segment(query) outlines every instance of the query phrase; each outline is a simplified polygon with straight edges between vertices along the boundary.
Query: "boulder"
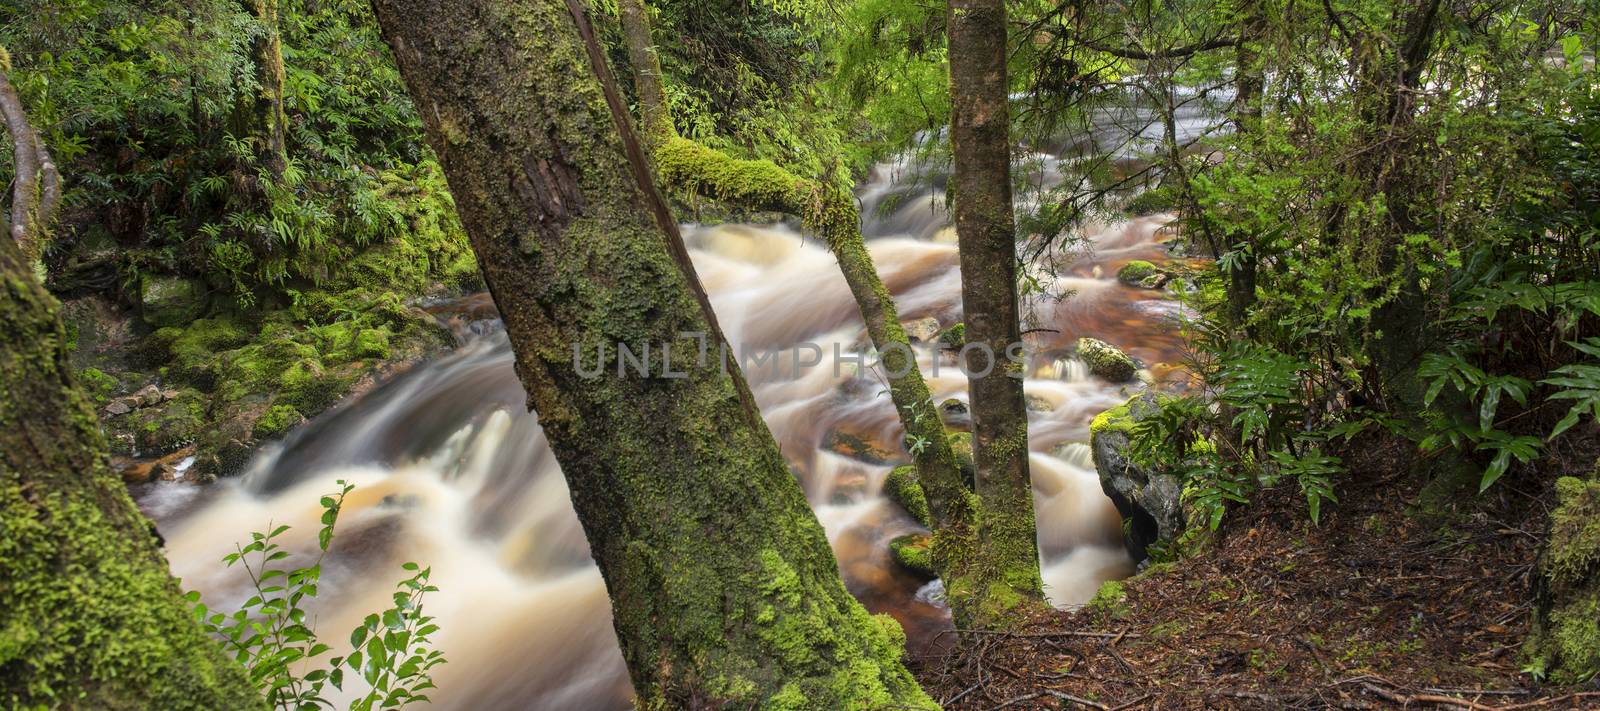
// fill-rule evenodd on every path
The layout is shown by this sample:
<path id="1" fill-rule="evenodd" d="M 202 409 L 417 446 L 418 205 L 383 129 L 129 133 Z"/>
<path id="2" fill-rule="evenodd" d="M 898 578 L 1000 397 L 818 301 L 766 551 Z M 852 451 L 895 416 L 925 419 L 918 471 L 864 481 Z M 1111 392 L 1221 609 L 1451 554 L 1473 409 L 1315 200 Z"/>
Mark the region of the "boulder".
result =
<path id="1" fill-rule="evenodd" d="M 930 317 L 901 322 L 901 325 L 911 343 L 916 344 L 930 343 L 940 336 L 942 329 L 937 319 Z"/>
<path id="2" fill-rule="evenodd" d="M 971 418 L 968 405 L 961 400 L 954 398 L 949 398 L 940 403 L 938 410 L 941 421 L 948 427 L 960 429 L 968 429 L 971 425 Z"/>
<path id="3" fill-rule="evenodd" d="M 1147 559 L 1149 546 L 1158 541 L 1170 543 L 1177 540 L 1185 527 L 1185 513 L 1181 501 L 1182 483 L 1176 475 L 1147 470 L 1129 460 L 1130 432 L 1137 422 L 1156 413 L 1160 406 L 1156 395 L 1146 392 L 1096 417 L 1091 424 L 1091 448 L 1093 461 L 1103 490 L 1112 501 L 1124 521 L 1124 542 L 1134 560 Z"/>
<path id="4" fill-rule="evenodd" d="M 1117 273 L 1117 278 L 1121 283 L 1131 286 L 1142 287 L 1147 279 L 1161 275 L 1161 271 L 1151 262 L 1143 260 L 1134 260 L 1121 267 Z"/>
<path id="5" fill-rule="evenodd" d="M 140 291 L 141 318 L 153 328 L 178 327 L 192 322 L 203 314 L 206 304 L 206 294 L 204 286 L 199 281 L 173 276 L 148 275 L 143 278 Z"/>
<path id="6" fill-rule="evenodd" d="M 933 564 L 930 546 L 930 538 L 927 534 L 915 533 L 898 537 L 890 541 L 889 546 L 891 555 L 895 562 L 907 570 L 929 579 L 937 577 Z"/>
<path id="7" fill-rule="evenodd" d="M 1556 481 L 1558 504 L 1550 516 L 1550 535 L 1539 556 L 1534 585 L 1534 607 L 1532 623 L 1523 651 L 1527 670 L 1560 685 L 1574 685 L 1600 677 L 1600 478 L 1586 480 L 1564 476 Z M 1600 477 L 1600 465 L 1594 476 Z"/>
<path id="8" fill-rule="evenodd" d="M 1095 338 L 1080 338 L 1076 344 L 1076 355 L 1086 363 L 1091 373 L 1114 383 L 1128 382 L 1135 378 L 1138 369 L 1133 359 L 1114 346 Z"/>

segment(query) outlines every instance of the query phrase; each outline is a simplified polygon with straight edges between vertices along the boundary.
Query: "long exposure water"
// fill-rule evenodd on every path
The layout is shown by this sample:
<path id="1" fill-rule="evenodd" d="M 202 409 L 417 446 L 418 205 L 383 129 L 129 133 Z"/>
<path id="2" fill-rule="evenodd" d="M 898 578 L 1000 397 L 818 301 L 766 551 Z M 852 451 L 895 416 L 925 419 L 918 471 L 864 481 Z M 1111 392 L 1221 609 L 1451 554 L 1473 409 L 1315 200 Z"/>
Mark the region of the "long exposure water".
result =
<path id="1" fill-rule="evenodd" d="M 252 532 L 287 523 L 291 565 L 314 553 L 321 495 L 336 491 L 341 478 L 356 485 L 345 506 L 314 609 L 316 629 L 335 643 L 367 613 L 385 608 L 406 560 L 431 566 L 439 590 L 426 605 L 442 629 L 435 640 L 450 662 L 437 670 L 433 706 L 445 709 L 624 709 L 632 696 L 611 627 L 605 590 L 569 501 L 565 482 L 513 372 L 511 351 L 486 295 L 475 295 L 433 309 L 453 323 L 461 343 L 453 353 L 417 367 L 319 417 L 260 452 L 246 474 L 205 488 L 168 482 L 141 492 L 140 504 L 160 523 L 175 573 L 214 609 L 234 609 L 247 597 L 247 578 L 219 562 Z M 1030 401 L 1030 447 L 1044 576 L 1053 604 L 1082 604 L 1104 580 L 1130 575 L 1133 566 L 1120 545 L 1120 518 L 1100 489 L 1086 445 L 1090 418 L 1129 397 L 1130 387 L 1099 380 L 1067 355 L 1078 336 L 1094 336 L 1118 345 L 1161 377 L 1179 357 L 1180 341 L 1166 319 L 1179 308 L 1161 292 L 1123 287 L 1112 275 L 1126 261 L 1162 257 L 1159 218 L 1088 227 L 1086 251 L 1060 260 L 1042 295 L 1029 299 L 1031 371 L 1024 385 Z M 880 493 L 892 464 L 905 461 L 895 412 L 873 373 L 825 360 L 819 366 L 758 368 L 746 373 L 759 406 L 830 538 L 849 589 L 871 609 L 900 618 L 916 652 L 951 624 L 937 587 L 897 567 L 887 552 L 889 539 L 921 528 Z M 827 248 L 783 226 L 726 225 L 686 229 L 695 265 L 731 344 L 780 350 L 805 342 L 847 350 L 865 341 L 854 303 Z M 945 328 L 962 320 L 957 250 L 942 207 L 928 199 L 901 200 L 895 210 L 876 209 L 887 196 L 901 192 L 897 172 L 885 165 L 861 191 L 871 253 L 905 320 L 932 318 Z M 949 355 L 923 344 L 918 355 L 936 402 L 966 398 L 966 381 Z"/>

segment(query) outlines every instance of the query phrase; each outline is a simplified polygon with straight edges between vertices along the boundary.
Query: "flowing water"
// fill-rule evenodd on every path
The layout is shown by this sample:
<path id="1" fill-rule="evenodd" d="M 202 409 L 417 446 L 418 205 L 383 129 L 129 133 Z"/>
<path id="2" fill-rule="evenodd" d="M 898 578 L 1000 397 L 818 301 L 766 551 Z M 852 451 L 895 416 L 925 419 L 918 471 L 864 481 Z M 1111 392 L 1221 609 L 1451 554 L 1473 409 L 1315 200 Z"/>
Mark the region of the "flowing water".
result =
<path id="1" fill-rule="evenodd" d="M 329 641 L 339 640 L 367 613 L 385 608 L 406 560 L 431 566 L 438 590 L 426 604 L 442 628 L 435 640 L 450 662 L 436 671 L 435 707 L 450 709 L 626 709 L 631 694 L 610 623 L 606 593 L 568 499 L 565 482 L 514 374 L 510 349 L 486 295 L 477 295 L 435 308 L 455 326 L 461 346 L 316 419 L 260 453 L 244 476 L 201 488 L 170 482 L 141 492 L 141 504 L 161 525 L 174 571 L 214 609 L 235 609 L 247 595 L 244 574 L 219 562 L 252 532 L 287 523 L 288 566 L 307 560 L 315 548 L 320 496 L 337 490 L 340 478 L 356 485 L 344 508 L 314 609 L 316 626 Z M 1179 356 L 1180 340 L 1164 319 L 1178 308 L 1160 293 L 1123 287 L 1111 276 L 1128 260 L 1160 258 L 1159 219 L 1141 219 L 1088 229 L 1089 250 L 1059 262 L 1045 296 L 1029 300 L 1030 325 L 1045 329 L 1030 335 L 1030 444 L 1044 576 L 1051 602 L 1063 606 L 1086 602 L 1102 581 L 1131 574 L 1132 564 L 1120 545 L 1120 518 L 1100 489 L 1086 445 L 1090 418 L 1128 397 L 1127 389 L 1092 377 L 1066 354 L 1078 336 L 1092 336 L 1116 343 L 1162 378 Z M 881 494 L 882 481 L 899 454 L 899 426 L 886 394 L 872 374 L 825 358 L 818 366 L 761 368 L 746 372 L 758 404 L 830 538 L 848 586 L 873 611 L 891 613 L 905 624 L 915 652 L 951 624 L 937 587 L 895 566 L 886 552 L 889 539 L 921 528 Z M 776 349 L 814 342 L 828 354 L 864 342 L 855 305 L 827 249 L 783 226 L 728 225 L 687 229 L 693 260 L 731 344 Z M 894 211 L 873 209 L 890 195 L 905 193 L 887 165 L 862 190 L 871 254 L 906 320 L 933 316 L 945 327 L 962 320 L 957 252 L 942 208 L 927 199 L 902 200 Z M 924 345 L 918 355 L 936 401 L 965 398 L 966 381 L 951 359 Z"/>

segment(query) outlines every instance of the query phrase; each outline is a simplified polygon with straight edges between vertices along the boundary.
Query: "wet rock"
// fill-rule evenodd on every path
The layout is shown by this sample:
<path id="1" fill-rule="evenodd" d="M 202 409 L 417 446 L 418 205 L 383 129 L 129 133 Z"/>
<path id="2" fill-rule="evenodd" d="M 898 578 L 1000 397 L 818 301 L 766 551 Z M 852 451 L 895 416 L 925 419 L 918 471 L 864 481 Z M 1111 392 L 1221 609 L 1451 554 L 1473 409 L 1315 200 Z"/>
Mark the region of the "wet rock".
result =
<path id="1" fill-rule="evenodd" d="M 892 469 L 884 481 L 884 497 L 897 504 L 918 523 L 926 527 L 932 527 L 931 516 L 923 490 L 913 465 L 903 465 Z"/>
<path id="2" fill-rule="evenodd" d="M 120 399 L 110 403 L 105 409 L 106 415 L 115 416 L 126 415 L 134 409 L 125 401 Z"/>
<path id="3" fill-rule="evenodd" d="M 140 293 L 141 317 L 146 323 L 155 328 L 181 326 L 193 321 L 203 314 L 206 306 L 206 296 L 204 287 L 199 281 L 173 276 L 148 275 L 143 278 Z"/>
<path id="4" fill-rule="evenodd" d="M 871 464 L 888 464 L 897 461 L 904 461 L 900 452 L 893 450 L 886 445 L 873 440 L 871 434 L 851 431 L 842 426 L 827 433 L 822 440 L 822 448 L 843 456 Z"/>
<path id="5" fill-rule="evenodd" d="M 1160 276 L 1161 272 L 1153 263 L 1143 260 L 1134 260 L 1121 267 L 1117 274 L 1118 281 L 1128 286 L 1144 286 L 1146 280 Z"/>
<path id="6" fill-rule="evenodd" d="M 1029 394 L 1025 396 L 1025 407 L 1028 412 L 1050 412 L 1054 410 L 1054 405 L 1047 399 L 1037 395 Z"/>
<path id="7" fill-rule="evenodd" d="M 911 343 L 916 344 L 930 343 L 940 336 L 942 329 L 937 319 L 930 317 L 926 317 L 909 321 L 902 322 L 901 325 Z"/>
<path id="8" fill-rule="evenodd" d="M 1080 338 L 1076 345 L 1076 355 L 1086 363 L 1091 373 L 1114 383 L 1133 381 L 1138 369 L 1134 361 L 1119 349 L 1103 341 L 1092 338 Z"/>
<path id="9" fill-rule="evenodd" d="M 971 419 L 969 409 L 966 403 L 956 398 L 949 398 L 940 403 L 938 410 L 941 421 L 948 427 L 965 429 L 971 427 Z"/>
<path id="10" fill-rule="evenodd" d="M 1108 410 L 1095 418 L 1091 425 L 1091 446 L 1093 460 L 1102 488 L 1124 520 L 1124 543 L 1134 560 L 1146 559 L 1150 545 L 1158 541 L 1173 542 L 1182 534 L 1185 524 L 1185 513 L 1181 502 L 1182 484 L 1176 475 L 1150 471 L 1129 460 L 1130 432 L 1137 422 L 1159 411 L 1158 396 L 1147 392 L 1133 398 L 1123 405 Z"/>
<path id="11" fill-rule="evenodd" d="M 927 534 L 917 533 L 901 536 L 891 540 L 889 544 L 891 555 L 895 562 L 909 571 L 930 579 L 937 577 L 933 564 L 930 546 L 931 540 Z"/>

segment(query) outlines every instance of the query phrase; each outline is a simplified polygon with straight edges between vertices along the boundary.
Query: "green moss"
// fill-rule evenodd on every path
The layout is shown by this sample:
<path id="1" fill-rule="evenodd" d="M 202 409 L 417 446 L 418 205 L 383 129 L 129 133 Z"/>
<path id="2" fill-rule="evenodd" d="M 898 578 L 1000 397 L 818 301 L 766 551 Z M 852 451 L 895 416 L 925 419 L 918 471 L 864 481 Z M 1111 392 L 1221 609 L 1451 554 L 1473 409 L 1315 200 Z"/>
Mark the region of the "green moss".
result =
<path id="1" fill-rule="evenodd" d="M 57 491 L 39 488 L 24 494 L 11 470 L 0 472 L 0 592 L 0 686 L 0 706 L 22 709 L 69 708 L 121 711 L 156 709 L 207 711 L 215 709 L 256 709 L 264 706 L 239 669 L 224 660 L 219 648 L 195 623 L 147 534 L 108 519 L 99 507 Z M 132 504 L 107 472 L 94 475 L 108 481 L 103 496 L 123 498 L 122 505 L 131 511 Z"/>
<path id="2" fill-rule="evenodd" d="M 1111 620 L 1124 618 L 1129 614 L 1130 610 L 1127 603 L 1127 594 L 1123 584 L 1119 581 L 1114 580 L 1103 583 L 1094 596 L 1084 606 L 1103 620 Z"/>
<path id="3" fill-rule="evenodd" d="M 78 371 L 77 376 L 80 385 L 95 403 L 102 404 L 108 401 L 111 395 L 115 393 L 119 386 L 118 380 L 98 369 L 91 367 Z"/>
<path id="4" fill-rule="evenodd" d="M 1117 279 L 1122 283 L 1135 286 L 1139 285 L 1147 278 L 1158 273 L 1157 267 L 1152 262 L 1141 260 L 1134 260 L 1123 266 L 1117 273 Z"/>
<path id="5" fill-rule="evenodd" d="M 931 516 L 923 489 L 916 475 L 916 471 L 914 465 L 902 465 L 891 470 L 885 479 L 884 488 L 885 497 L 901 506 L 912 518 L 925 527 L 932 527 Z"/>
<path id="6" fill-rule="evenodd" d="M 1131 432 L 1136 422 L 1130 415 L 1130 401 L 1106 410 L 1094 417 L 1090 425 L 1091 434 L 1098 434 L 1109 431 Z"/>
<path id="7" fill-rule="evenodd" d="M 965 345 L 965 328 L 964 323 L 956 323 L 946 330 L 940 335 L 939 340 L 947 347 L 958 349 Z"/>
<path id="8" fill-rule="evenodd" d="M 890 541 L 889 546 L 892 558 L 900 565 L 908 570 L 930 578 L 938 577 L 932 557 L 930 537 L 926 534 L 916 533 L 897 537 Z"/>
<path id="9" fill-rule="evenodd" d="M 146 456 L 170 453 L 195 442 L 201 435 L 205 427 L 207 410 L 205 398 L 197 391 L 185 387 L 179 391 L 176 397 L 158 406 L 141 408 L 126 416 L 133 424 L 136 446 L 140 454 Z"/>
<path id="10" fill-rule="evenodd" d="M 1550 537 L 1539 561 L 1539 585 L 1542 590 L 1540 607 L 1536 612 L 1524 653 L 1529 669 L 1560 684 L 1579 684 L 1600 676 L 1600 482 L 1563 477 L 1555 483 L 1559 504 L 1551 514 Z"/>
<path id="11" fill-rule="evenodd" d="M 1115 383 L 1126 382 L 1133 379 L 1137 371 L 1137 367 L 1133 360 L 1119 349 L 1103 341 L 1091 338 L 1080 338 L 1076 344 L 1076 353 L 1087 365 L 1091 373 Z"/>
<path id="12" fill-rule="evenodd" d="M 256 438 L 263 439 L 274 437 L 305 421 L 305 417 L 291 405 L 279 404 L 271 407 L 254 424 L 253 433 Z"/>

